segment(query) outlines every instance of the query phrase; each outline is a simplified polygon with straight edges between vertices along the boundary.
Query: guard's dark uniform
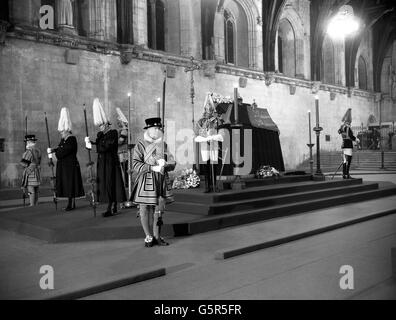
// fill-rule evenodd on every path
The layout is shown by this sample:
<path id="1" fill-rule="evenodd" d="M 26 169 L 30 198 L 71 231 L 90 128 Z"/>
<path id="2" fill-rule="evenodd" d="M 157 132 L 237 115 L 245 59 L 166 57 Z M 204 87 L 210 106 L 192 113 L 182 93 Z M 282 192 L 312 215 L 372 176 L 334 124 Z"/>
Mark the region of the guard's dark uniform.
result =
<path id="1" fill-rule="evenodd" d="M 61 140 L 58 146 L 54 151 L 57 158 L 56 173 L 56 193 L 57 197 L 73 198 L 85 196 L 82 180 L 80 166 L 77 157 L 77 141 L 75 136 L 70 136 L 65 139 L 61 139 Z"/>
<path id="2" fill-rule="evenodd" d="M 343 165 L 343 179 L 347 179 L 351 178 L 349 172 L 352 159 L 353 143 L 356 139 L 350 126 L 343 124 L 338 131 L 339 134 L 341 134 L 343 141 L 341 148 L 343 149 L 344 162 Z"/>
<path id="3" fill-rule="evenodd" d="M 97 194 L 99 202 L 108 202 L 110 208 L 112 203 L 115 203 L 115 212 L 116 210 L 116 203 L 126 201 L 126 196 L 122 178 L 120 163 L 118 155 L 118 134 L 116 130 L 112 129 L 105 133 L 101 132 L 97 133 L 96 146 L 98 155 L 97 168 L 97 185 L 98 187 Z"/>

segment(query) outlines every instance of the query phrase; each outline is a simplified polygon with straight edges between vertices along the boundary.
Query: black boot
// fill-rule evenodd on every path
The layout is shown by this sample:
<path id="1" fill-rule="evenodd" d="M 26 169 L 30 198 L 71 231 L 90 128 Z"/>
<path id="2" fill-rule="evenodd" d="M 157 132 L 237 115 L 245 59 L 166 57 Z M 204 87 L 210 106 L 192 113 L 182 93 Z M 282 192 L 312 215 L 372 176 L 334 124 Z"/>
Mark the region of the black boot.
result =
<path id="1" fill-rule="evenodd" d="M 205 184 L 205 189 L 204 193 L 209 193 L 213 191 L 211 177 L 211 168 L 210 164 L 207 164 L 206 167 Z"/>
<path id="2" fill-rule="evenodd" d="M 112 214 L 115 215 L 116 215 L 118 211 L 117 210 L 117 202 L 114 202 L 112 210 Z"/>
<path id="3" fill-rule="evenodd" d="M 344 161 L 343 166 L 343 179 L 347 179 L 347 165 Z"/>
<path id="4" fill-rule="evenodd" d="M 112 212 L 112 205 L 111 201 L 108 205 L 106 212 L 102 213 L 102 216 L 105 217 L 111 217 L 113 215 Z"/>
<path id="5" fill-rule="evenodd" d="M 352 156 L 348 156 L 347 161 L 347 170 L 346 168 L 347 175 L 347 179 L 353 179 L 355 178 L 351 177 L 349 173 L 350 169 L 351 162 L 352 158 Z"/>
<path id="6" fill-rule="evenodd" d="M 154 237 L 153 238 L 153 243 L 154 245 L 163 246 L 168 246 L 169 244 L 169 243 L 165 241 L 162 237 L 158 237 L 158 239 Z"/>
<path id="7" fill-rule="evenodd" d="M 68 198 L 68 204 L 66 208 L 63 209 L 66 211 L 70 211 L 75 209 L 75 203 L 73 203 L 73 198 Z"/>

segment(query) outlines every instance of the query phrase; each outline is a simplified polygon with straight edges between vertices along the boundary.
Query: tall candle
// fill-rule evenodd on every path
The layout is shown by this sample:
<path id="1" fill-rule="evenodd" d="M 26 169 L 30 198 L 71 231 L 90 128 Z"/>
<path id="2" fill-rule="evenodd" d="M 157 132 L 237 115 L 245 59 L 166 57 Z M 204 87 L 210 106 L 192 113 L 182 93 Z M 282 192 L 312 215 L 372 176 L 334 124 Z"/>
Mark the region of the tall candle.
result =
<path id="1" fill-rule="evenodd" d="M 316 126 L 319 127 L 319 98 L 316 94 L 315 99 L 316 115 Z"/>
<path id="2" fill-rule="evenodd" d="M 312 142 L 311 137 L 311 112 L 312 111 L 308 110 L 309 126 L 309 144 L 313 143 Z"/>
<path id="3" fill-rule="evenodd" d="M 234 86 L 234 115 L 235 123 L 237 123 L 239 122 L 238 105 L 238 90 L 237 86 Z"/>
<path id="4" fill-rule="evenodd" d="M 128 93 L 129 102 L 128 115 L 128 144 L 132 143 L 131 142 L 131 134 L 130 121 L 131 105 L 131 93 Z"/>
<path id="5" fill-rule="evenodd" d="M 161 107 L 161 102 L 160 104 L 161 99 L 159 98 L 157 98 L 157 117 L 160 118 L 161 116 L 160 112 L 162 111 L 160 111 Z"/>

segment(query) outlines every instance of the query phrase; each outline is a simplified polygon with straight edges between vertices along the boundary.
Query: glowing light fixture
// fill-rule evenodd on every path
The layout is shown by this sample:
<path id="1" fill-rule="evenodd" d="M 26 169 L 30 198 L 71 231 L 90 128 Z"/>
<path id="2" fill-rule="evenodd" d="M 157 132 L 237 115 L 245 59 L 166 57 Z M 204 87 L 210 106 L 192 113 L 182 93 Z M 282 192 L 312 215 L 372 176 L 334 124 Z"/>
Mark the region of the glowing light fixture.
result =
<path id="1" fill-rule="evenodd" d="M 354 16 L 353 8 L 349 5 L 343 5 L 335 15 L 330 21 L 327 28 L 327 33 L 331 38 L 336 39 L 344 39 L 345 37 L 354 33 L 359 30 L 359 24 L 358 20 Z"/>

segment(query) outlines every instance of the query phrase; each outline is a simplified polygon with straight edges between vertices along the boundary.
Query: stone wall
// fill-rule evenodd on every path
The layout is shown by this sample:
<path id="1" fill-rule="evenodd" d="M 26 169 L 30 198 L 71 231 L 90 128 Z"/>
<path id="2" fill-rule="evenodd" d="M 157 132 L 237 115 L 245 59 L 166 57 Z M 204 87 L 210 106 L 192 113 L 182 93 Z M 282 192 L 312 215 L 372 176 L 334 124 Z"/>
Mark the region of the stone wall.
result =
<path id="1" fill-rule="evenodd" d="M 127 92 L 132 91 L 132 137 L 134 141 L 141 136 L 145 118 L 156 116 L 156 98 L 161 97 L 164 63 L 175 65 L 175 78 L 167 79 L 167 109 L 168 129 L 178 134 L 169 134 L 168 139 L 176 155 L 181 160 L 182 145 L 191 145 L 191 123 L 190 74 L 183 71 L 189 59 L 145 50 L 141 52 L 127 64 L 121 64 L 118 51 L 109 51 L 105 54 L 86 50 L 75 50 L 78 54 L 77 64 L 67 64 L 65 58 L 67 48 L 59 46 L 10 37 L 4 46 L 0 46 L 0 109 L 2 116 L 2 124 L 0 128 L 0 138 L 5 138 L 5 152 L 0 153 L 0 188 L 18 186 L 22 170 L 19 163 L 24 146 L 24 120 L 26 114 L 29 120 L 28 131 L 37 135 L 40 149 L 44 152 L 47 146 L 44 121 L 44 111 L 48 114 L 52 145 L 56 145 L 60 139 L 56 131 L 61 106 L 70 108 L 74 134 L 78 137 L 79 147 L 78 157 L 84 172 L 87 157 L 83 144 L 84 131 L 83 104 L 87 104 L 89 129 L 93 138 L 96 131 L 92 123 L 92 102 L 95 97 L 99 97 L 113 121 L 115 117 L 115 108 L 120 107 L 127 115 L 128 105 Z M 232 95 L 233 87 L 241 75 L 248 78 L 247 87 L 239 89 L 245 103 L 250 103 L 255 99 L 259 107 L 267 108 L 272 118 L 279 127 L 282 150 L 286 168 L 293 169 L 308 156 L 308 126 L 307 109 L 312 110 L 312 122 L 315 118 L 314 96 L 311 92 L 312 82 L 219 65 L 214 76 L 205 76 L 204 70 L 195 71 L 195 120 L 200 117 L 206 92 L 214 91 L 224 95 Z M 356 91 L 348 98 L 346 88 L 322 85 L 319 92 L 320 104 L 320 123 L 324 128 L 321 138 L 322 150 L 338 150 L 341 142 L 337 132 L 342 117 L 348 107 L 352 107 L 354 125 L 365 123 L 369 114 L 377 114 L 372 95 L 366 92 Z M 49 177 L 49 169 L 43 156 L 43 177 Z M 330 142 L 325 142 L 325 135 L 330 135 Z"/>

